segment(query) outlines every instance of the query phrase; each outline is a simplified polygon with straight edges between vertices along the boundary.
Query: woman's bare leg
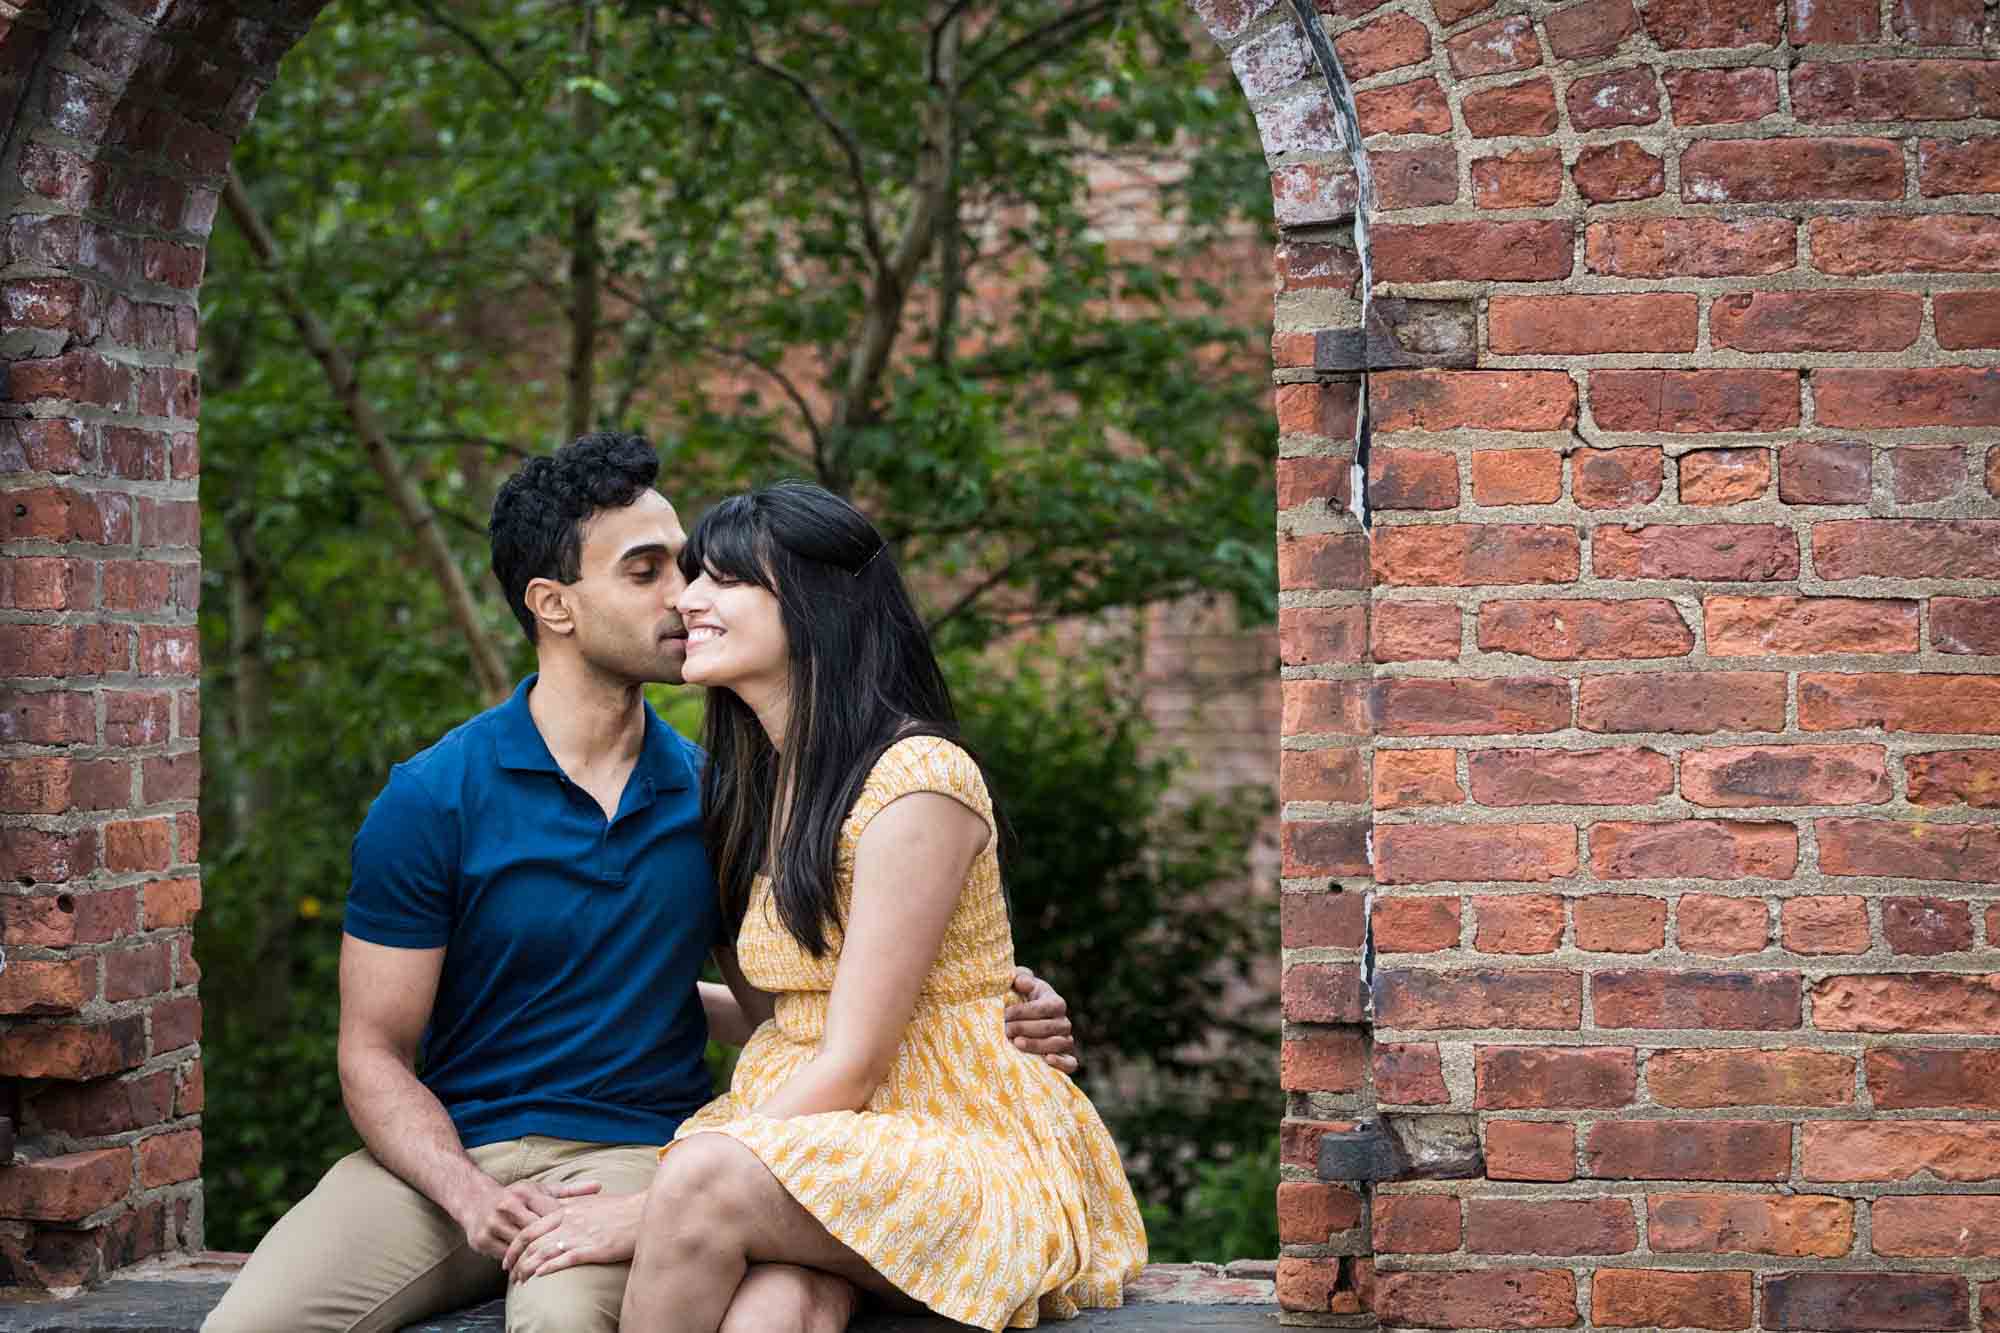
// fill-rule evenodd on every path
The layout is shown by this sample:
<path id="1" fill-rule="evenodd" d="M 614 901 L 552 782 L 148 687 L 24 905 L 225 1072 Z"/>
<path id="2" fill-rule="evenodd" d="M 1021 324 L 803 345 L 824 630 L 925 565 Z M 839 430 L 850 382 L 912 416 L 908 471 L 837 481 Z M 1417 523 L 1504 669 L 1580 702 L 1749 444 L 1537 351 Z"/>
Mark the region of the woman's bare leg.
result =
<path id="1" fill-rule="evenodd" d="M 833 1274 L 788 1264 L 752 1263 L 724 1316 L 720 1333 L 842 1333 L 860 1305 L 860 1293 L 852 1283 Z"/>
<path id="2" fill-rule="evenodd" d="M 620 1320 L 621 1333 L 717 1333 L 753 1262 L 788 1264 L 832 1274 L 869 1293 L 895 1298 L 901 1294 L 859 1255 L 838 1241 L 780 1185 L 756 1155 L 728 1135 L 698 1133 L 678 1143 L 663 1161 L 648 1192 Z"/>

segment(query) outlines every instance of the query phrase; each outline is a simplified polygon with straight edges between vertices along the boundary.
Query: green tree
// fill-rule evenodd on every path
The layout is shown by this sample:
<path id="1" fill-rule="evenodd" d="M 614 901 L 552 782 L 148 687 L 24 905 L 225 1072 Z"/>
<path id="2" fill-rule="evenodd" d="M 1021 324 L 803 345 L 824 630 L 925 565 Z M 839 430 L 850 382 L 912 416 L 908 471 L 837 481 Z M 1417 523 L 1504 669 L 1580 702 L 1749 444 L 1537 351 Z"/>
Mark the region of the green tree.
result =
<path id="1" fill-rule="evenodd" d="M 331 1082 L 332 972 L 348 839 L 388 767 L 472 712 L 530 659 L 484 573 L 483 518 L 498 480 L 518 460 L 590 425 L 642 429 L 663 446 L 668 491 L 690 516 L 710 497 L 780 475 L 807 475 L 854 498 L 889 531 L 967 690 L 970 725 L 1017 799 L 1023 951 L 1059 978 L 1084 1012 L 1104 1082 L 1130 1083 L 1120 1128 L 1167 1207 L 1191 1188 L 1189 1088 L 1238 1143 L 1276 1109 L 1269 1078 L 1216 1059 L 1218 1008 L 1195 984 L 1215 958 L 1253 946 L 1256 914 L 1207 890 L 1241 871 L 1246 813 L 1231 802 L 1159 811 L 1171 774 L 1102 663 L 1016 674 L 993 649 L 1042 627 L 1206 591 L 1232 600 L 1251 621 L 1272 614 L 1271 483 L 1259 329 L 1225 319 L 1230 294 L 1199 282 L 1194 258 L 1219 235 L 1269 227 L 1261 161 L 1247 111 L 1177 3 L 750 3 L 705 8 L 653 3 L 340 0 L 291 56 L 242 148 L 204 295 L 208 884 L 201 943 L 211 1019 L 211 1239 L 241 1246 L 308 1185 L 347 1132 Z M 1090 177 L 1107 158 L 1155 164 L 1180 244 L 1134 247 L 1105 240 Z M 1131 938 L 1187 962 L 1186 991 L 1162 989 L 1116 958 Z M 1091 818 L 1093 880 L 1052 851 Z M 1174 1008 L 1146 1036 L 1126 1016 L 1135 1003 Z M 1104 799 L 1080 804 L 1042 773 L 1059 771 Z M 1268 1026 L 1246 1019 L 1223 1053 L 1268 1039 Z M 1090 883 L 1073 913 L 1049 886 Z M 661 697 L 686 724 L 699 702 Z"/>

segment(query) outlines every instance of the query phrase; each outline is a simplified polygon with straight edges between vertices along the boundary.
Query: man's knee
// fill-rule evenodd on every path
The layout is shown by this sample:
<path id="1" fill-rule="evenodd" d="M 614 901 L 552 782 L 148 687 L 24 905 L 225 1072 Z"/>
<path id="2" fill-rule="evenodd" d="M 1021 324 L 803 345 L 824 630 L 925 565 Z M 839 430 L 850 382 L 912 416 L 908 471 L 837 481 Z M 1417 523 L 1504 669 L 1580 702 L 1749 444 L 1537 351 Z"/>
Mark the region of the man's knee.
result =
<path id="1" fill-rule="evenodd" d="M 508 1286 L 506 1302 L 506 1333 L 616 1333 L 630 1265 L 611 1265 L 580 1265 Z"/>

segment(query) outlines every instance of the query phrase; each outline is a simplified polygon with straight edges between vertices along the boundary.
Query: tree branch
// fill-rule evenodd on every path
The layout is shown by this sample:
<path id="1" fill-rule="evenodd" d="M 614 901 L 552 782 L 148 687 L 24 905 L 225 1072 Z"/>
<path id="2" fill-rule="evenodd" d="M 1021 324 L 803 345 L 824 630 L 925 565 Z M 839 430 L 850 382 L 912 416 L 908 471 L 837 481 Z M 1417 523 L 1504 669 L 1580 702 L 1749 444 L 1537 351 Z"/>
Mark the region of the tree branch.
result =
<path id="1" fill-rule="evenodd" d="M 432 507 L 406 473 L 370 403 L 361 394 L 352 367 L 327 328 L 293 284 L 280 271 L 281 257 L 275 240 L 232 169 L 224 194 L 225 205 L 242 231 L 260 266 L 273 276 L 273 290 L 298 333 L 318 361 L 336 399 L 342 405 L 394 507 L 410 531 L 420 559 L 442 588 L 448 613 L 466 641 L 482 694 L 493 704 L 505 698 L 511 687 L 503 656 L 483 624 L 472 591 L 445 540 Z"/>
<path id="2" fill-rule="evenodd" d="M 468 47 L 481 62 L 500 76 L 516 97 L 525 97 L 527 93 L 526 85 L 502 63 L 478 34 L 439 10 L 432 0 L 412 0 L 413 5 L 435 24 L 455 36 Z"/>
<path id="3" fill-rule="evenodd" d="M 569 267 L 570 358 L 567 376 L 567 438 L 574 439 L 588 432 L 594 412 L 595 378 L 595 350 L 600 315 L 598 233 L 598 202 L 588 175 L 572 203 Z M 594 80 L 598 71 L 596 0 L 582 0 L 578 37 L 579 54 L 585 77 Z M 572 95 L 572 108 L 578 147 L 588 153 L 597 133 L 596 95 L 586 86 L 579 86 Z"/>
<path id="4" fill-rule="evenodd" d="M 1098 0 L 1069 12 L 1040 28 L 1032 30 L 995 52 L 978 61 L 967 74 L 963 85 L 968 88 L 979 81 L 989 72 L 1018 52 L 1038 47 L 1059 46 L 1069 39 L 1069 30 L 1080 25 L 1086 29 L 1122 8 L 1123 0 Z M 1042 57 L 1037 50 L 1021 69 L 1029 67 Z"/>

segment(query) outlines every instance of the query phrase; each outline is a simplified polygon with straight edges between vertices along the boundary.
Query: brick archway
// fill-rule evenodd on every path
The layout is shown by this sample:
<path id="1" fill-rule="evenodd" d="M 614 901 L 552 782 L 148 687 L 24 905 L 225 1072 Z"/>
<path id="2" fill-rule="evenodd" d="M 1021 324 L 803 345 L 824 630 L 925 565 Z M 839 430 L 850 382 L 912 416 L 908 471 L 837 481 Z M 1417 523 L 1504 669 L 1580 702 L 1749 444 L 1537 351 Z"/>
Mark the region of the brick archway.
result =
<path id="1" fill-rule="evenodd" d="M 1451 1326 L 1974 1327 L 2000 1328 L 2000 1063 L 1999 873 L 2000 549 L 2000 60 L 1973 0 L 1582 0 L 1194 1 L 1258 113 L 1282 235 L 1275 258 L 1284 732 L 1285 1125 L 1280 1296 L 1295 1319 Z M 10 965 L 0 976 L 0 1114 L 36 1159 L 0 1170 L 0 1280 L 66 1285 L 199 1237 L 199 1008 L 188 927 L 199 904 L 195 292 L 229 150 L 320 0 L 253 8 L 220 0 L 0 1 L 0 309 L 0 692 L 0 913 Z M 1354 468 L 1364 379 L 1373 428 L 1360 485 Z"/>

